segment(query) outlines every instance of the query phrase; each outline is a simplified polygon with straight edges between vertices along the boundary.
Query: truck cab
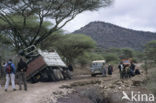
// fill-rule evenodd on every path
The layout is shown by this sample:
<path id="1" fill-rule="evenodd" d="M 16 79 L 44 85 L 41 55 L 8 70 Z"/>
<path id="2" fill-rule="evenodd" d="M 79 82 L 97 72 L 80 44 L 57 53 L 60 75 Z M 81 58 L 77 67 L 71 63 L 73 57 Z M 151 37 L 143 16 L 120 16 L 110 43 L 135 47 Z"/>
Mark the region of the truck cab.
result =
<path id="1" fill-rule="evenodd" d="M 94 77 L 97 75 L 102 74 L 102 70 L 103 64 L 104 66 L 106 62 L 104 61 L 106 60 L 95 60 L 97 61 L 92 61 L 91 67 L 90 68 L 91 72 L 91 76 Z"/>

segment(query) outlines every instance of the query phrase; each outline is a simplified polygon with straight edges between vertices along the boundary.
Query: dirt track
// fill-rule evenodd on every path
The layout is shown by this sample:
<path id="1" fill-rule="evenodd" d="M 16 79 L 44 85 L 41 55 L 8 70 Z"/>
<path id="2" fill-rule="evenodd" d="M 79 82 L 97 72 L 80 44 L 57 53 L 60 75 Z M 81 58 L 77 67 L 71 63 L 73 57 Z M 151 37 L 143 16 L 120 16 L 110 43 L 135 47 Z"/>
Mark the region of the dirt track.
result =
<path id="1" fill-rule="evenodd" d="M 20 91 L 17 89 L 17 91 L 12 91 L 12 90 L 11 86 L 8 90 L 8 92 L 4 92 L 4 90 L 2 87 L 0 90 L 0 103 L 47 103 L 45 102 L 53 100 L 54 103 L 56 99 L 55 98 L 53 95 L 53 93 L 58 91 L 59 90 L 60 92 L 60 87 L 63 85 L 65 85 L 70 84 L 74 82 L 78 82 L 93 80 L 102 78 L 104 77 L 97 77 L 93 78 L 88 75 L 89 76 L 86 76 L 78 77 L 72 80 L 61 81 L 57 82 L 41 83 L 32 84 L 28 84 L 28 91 L 23 91 L 25 90 Z M 61 90 L 64 94 L 65 94 L 71 91 L 70 90 L 70 89 L 63 89 Z M 108 77 L 104 78 L 107 82 L 107 79 L 111 80 L 109 79 L 111 78 Z M 16 86 L 17 87 L 18 89 L 18 86 Z"/>

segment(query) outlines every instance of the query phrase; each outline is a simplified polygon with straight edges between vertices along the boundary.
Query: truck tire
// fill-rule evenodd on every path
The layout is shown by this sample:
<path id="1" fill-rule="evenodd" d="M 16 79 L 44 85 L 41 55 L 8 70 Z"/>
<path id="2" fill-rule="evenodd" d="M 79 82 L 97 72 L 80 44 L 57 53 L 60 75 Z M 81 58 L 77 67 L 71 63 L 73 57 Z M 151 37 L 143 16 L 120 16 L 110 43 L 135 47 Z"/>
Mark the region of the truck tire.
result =
<path id="1" fill-rule="evenodd" d="M 56 78 L 53 70 L 51 70 L 51 75 L 52 81 L 56 81 Z"/>
<path id="2" fill-rule="evenodd" d="M 56 81 L 60 81 L 59 80 L 58 74 L 56 69 L 54 69 L 54 75 L 56 79 Z"/>
<path id="3" fill-rule="evenodd" d="M 62 77 L 61 72 L 58 68 L 57 72 L 58 70 L 58 74 L 59 80 L 62 80 Z"/>
<path id="4" fill-rule="evenodd" d="M 57 74 L 58 80 L 61 80 L 61 78 L 59 70 L 57 68 Z"/>
<path id="5" fill-rule="evenodd" d="M 64 78 L 62 73 L 60 69 L 59 71 L 60 79 L 63 80 Z"/>
<path id="6" fill-rule="evenodd" d="M 36 83 L 40 81 L 38 80 L 40 79 L 36 78 L 36 76 L 35 76 L 31 78 L 31 83 Z"/>

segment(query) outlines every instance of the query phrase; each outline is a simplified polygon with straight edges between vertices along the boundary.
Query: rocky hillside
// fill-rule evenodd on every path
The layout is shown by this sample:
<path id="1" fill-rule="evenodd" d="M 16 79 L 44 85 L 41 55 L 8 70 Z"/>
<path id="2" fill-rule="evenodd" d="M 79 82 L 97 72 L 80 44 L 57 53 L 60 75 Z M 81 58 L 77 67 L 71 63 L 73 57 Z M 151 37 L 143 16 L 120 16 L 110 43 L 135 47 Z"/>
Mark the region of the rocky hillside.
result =
<path id="1" fill-rule="evenodd" d="M 74 32 L 76 34 L 82 33 L 87 35 L 94 39 L 97 43 L 98 46 L 104 48 L 109 48 L 113 47 L 120 48 L 132 48 L 138 50 L 139 50 L 143 49 L 144 45 L 145 44 L 150 41 L 152 40 L 156 40 L 156 33 L 148 32 L 139 31 L 128 29 L 118 26 L 109 23 L 101 22 L 92 22 L 87 25 L 81 28 L 81 29 Z"/>

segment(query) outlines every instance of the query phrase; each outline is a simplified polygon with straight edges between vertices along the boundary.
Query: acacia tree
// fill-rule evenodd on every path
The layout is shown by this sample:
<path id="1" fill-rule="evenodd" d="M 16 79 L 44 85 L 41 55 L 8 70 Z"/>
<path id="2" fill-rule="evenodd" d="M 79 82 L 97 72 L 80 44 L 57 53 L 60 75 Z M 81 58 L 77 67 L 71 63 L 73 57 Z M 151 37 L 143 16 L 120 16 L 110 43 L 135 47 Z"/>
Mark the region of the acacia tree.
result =
<path id="1" fill-rule="evenodd" d="M 105 7 L 111 3 L 111 0 L 1 0 L 0 7 L 0 19 L 3 24 L 5 24 L 9 25 L 9 30 L 7 27 L 6 31 L 9 32 L 6 36 L 12 40 L 13 40 L 13 44 L 15 45 L 16 49 L 19 49 L 27 47 L 31 45 L 37 45 L 39 44 L 49 36 L 63 27 L 77 15 L 85 11 L 90 10 L 96 10 L 101 7 Z M 31 23 L 29 20 L 33 19 L 31 18 L 37 18 L 38 24 L 37 22 L 34 29 L 33 27 L 34 34 L 26 33 L 30 35 L 25 35 L 25 32 L 27 32 Z M 47 30 L 43 31 L 42 30 L 44 23 L 47 19 L 51 21 L 53 25 L 49 27 L 48 28 Z"/>
<path id="2" fill-rule="evenodd" d="M 156 64 L 156 40 L 155 40 L 148 42 L 145 46 L 145 53 L 146 59 L 154 61 Z"/>
<path id="3" fill-rule="evenodd" d="M 120 57 L 122 59 L 127 59 L 135 57 L 134 56 L 134 50 L 130 48 L 125 48 L 121 49 L 122 56 L 121 54 Z"/>
<path id="4" fill-rule="evenodd" d="M 65 57 L 66 62 L 69 63 L 73 63 L 75 59 L 79 58 L 78 57 L 83 55 L 85 51 L 86 52 L 89 52 L 96 47 L 96 44 L 94 40 L 93 40 L 89 37 L 85 35 L 81 34 L 73 35 L 75 34 L 69 34 L 65 35 L 62 37 L 63 38 L 57 41 L 55 41 L 53 45 L 56 50 L 64 57 Z"/>
<path id="5" fill-rule="evenodd" d="M 16 15 L 14 15 L 13 14 L 12 19 L 16 24 L 16 29 L 20 32 L 22 37 L 25 41 L 26 42 L 28 43 L 31 42 L 32 39 L 34 34 L 35 34 L 39 24 L 38 25 L 38 20 L 36 16 L 32 16 L 28 18 L 27 19 L 27 24 L 25 28 L 23 29 L 22 25 L 23 21 L 21 17 Z M 16 34 L 12 31 L 12 27 L 10 27 L 10 25 L 5 22 L 1 20 L 0 21 L 0 34 L 1 32 L 0 37 L 2 38 L 1 40 L 3 41 L 0 41 L 4 43 L 3 44 L 12 44 L 11 46 L 15 47 L 14 49 L 18 51 L 20 48 L 24 47 L 24 42 L 19 38 L 21 37 L 14 35 Z M 48 27 L 52 24 L 50 22 L 44 21 L 42 24 L 42 29 L 41 27 L 40 32 L 39 36 L 40 35 L 45 32 L 48 31 Z M 7 45 L 9 46 L 11 45 Z"/>

